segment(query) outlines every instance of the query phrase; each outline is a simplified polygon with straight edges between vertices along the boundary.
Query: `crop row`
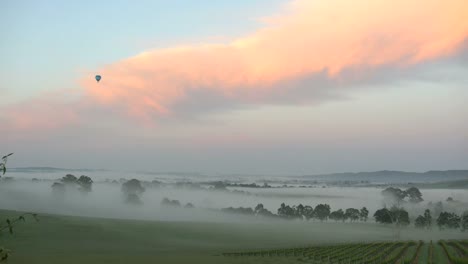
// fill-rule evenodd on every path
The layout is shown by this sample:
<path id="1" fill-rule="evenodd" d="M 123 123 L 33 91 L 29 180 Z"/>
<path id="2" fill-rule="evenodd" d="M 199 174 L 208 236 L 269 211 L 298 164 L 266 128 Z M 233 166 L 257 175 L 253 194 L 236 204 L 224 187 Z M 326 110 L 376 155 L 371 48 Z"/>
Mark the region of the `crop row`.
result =
<path id="1" fill-rule="evenodd" d="M 295 257 L 304 262 L 313 263 L 337 263 L 372 264 L 376 263 L 391 264 L 412 264 L 417 262 L 424 242 L 420 241 L 417 243 L 412 241 L 404 242 L 401 241 L 397 242 L 354 243 L 337 245 L 317 246 L 283 249 L 223 253 L 224 256 L 231 257 Z M 437 243 L 442 247 L 444 252 L 452 264 L 468 264 L 467 245 L 467 241 L 444 241 L 442 240 Z M 433 263 L 433 257 L 434 245 L 431 241 L 426 252 L 423 256 L 427 256 L 427 263 Z"/>
<path id="2" fill-rule="evenodd" d="M 442 247 L 449 259 L 452 264 L 468 264 L 468 258 L 464 258 L 457 255 L 459 254 L 454 253 L 453 248 L 454 250 L 453 246 L 451 249 L 453 250 L 450 250 L 448 245 L 445 243 L 446 242 L 442 240 L 438 242 Z"/>

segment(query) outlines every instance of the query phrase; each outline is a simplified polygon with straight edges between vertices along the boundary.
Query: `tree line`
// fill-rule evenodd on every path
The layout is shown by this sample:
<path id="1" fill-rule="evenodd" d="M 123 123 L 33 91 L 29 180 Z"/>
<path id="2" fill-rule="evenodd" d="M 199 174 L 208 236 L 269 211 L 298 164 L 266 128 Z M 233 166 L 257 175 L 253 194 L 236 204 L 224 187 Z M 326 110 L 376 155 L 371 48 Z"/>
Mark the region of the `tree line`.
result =
<path id="1" fill-rule="evenodd" d="M 335 211 L 331 211 L 330 205 L 326 204 L 319 204 L 315 206 L 305 205 L 301 204 L 292 206 L 282 203 L 277 210 L 276 214 L 266 209 L 262 203 L 259 203 L 255 208 L 245 207 L 247 208 L 241 207 L 236 208 L 230 207 L 221 209 L 222 211 L 230 213 L 238 213 L 248 215 L 275 217 L 284 219 L 315 220 L 322 221 L 320 222 L 331 220 L 344 222 L 347 221 L 353 222 L 360 221 L 367 222 L 369 213 L 368 208 L 364 207 L 360 209 L 355 208 L 339 209 Z"/>

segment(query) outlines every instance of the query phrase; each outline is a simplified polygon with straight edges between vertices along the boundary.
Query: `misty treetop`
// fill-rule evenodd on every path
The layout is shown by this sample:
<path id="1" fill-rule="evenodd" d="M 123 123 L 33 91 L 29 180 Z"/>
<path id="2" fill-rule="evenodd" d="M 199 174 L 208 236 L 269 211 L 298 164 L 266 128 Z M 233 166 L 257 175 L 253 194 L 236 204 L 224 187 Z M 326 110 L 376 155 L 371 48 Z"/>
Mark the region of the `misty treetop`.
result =
<path id="1" fill-rule="evenodd" d="M 125 199 L 124 197 L 126 203 L 135 205 L 139 205 L 143 204 L 142 199 L 141 201 L 140 195 L 145 192 L 145 188 L 142 185 L 141 181 L 137 179 L 132 179 L 123 183 L 121 187 L 121 190 L 125 197 Z"/>
<path id="2" fill-rule="evenodd" d="M 53 193 L 57 195 L 64 195 L 67 189 L 72 190 L 77 190 L 83 194 L 86 194 L 92 191 L 92 187 L 93 181 L 89 176 L 83 175 L 81 175 L 78 179 L 75 175 L 71 174 L 67 174 L 58 181 L 60 182 L 54 182 L 51 186 Z"/>
<path id="3" fill-rule="evenodd" d="M 403 190 L 399 188 L 392 187 L 388 187 L 382 191 L 382 195 L 388 199 L 394 202 L 398 205 L 407 201 L 404 199 L 408 198 L 408 202 L 415 203 L 419 203 L 423 201 L 422 194 L 419 189 L 415 187 L 411 187 L 405 190 Z"/>

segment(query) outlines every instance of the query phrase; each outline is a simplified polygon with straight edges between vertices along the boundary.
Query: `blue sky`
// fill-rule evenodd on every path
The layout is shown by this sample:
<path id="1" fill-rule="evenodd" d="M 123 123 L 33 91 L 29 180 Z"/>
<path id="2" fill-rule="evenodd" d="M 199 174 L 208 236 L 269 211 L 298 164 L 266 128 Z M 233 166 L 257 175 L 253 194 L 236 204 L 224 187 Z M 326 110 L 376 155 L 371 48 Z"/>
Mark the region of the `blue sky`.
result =
<path id="1" fill-rule="evenodd" d="M 93 74 L 93 70 L 111 63 L 137 54 L 147 49 L 164 48 L 173 45 L 202 42 L 220 36 L 234 38 L 254 30 L 262 24 L 257 18 L 271 14 L 280 8 L 287 1 L 281 0 L 249 0 L 231 1 L 227 0 L 215 1 L 204 0 L 198 1 L 152 1 L 148 0 L 130 1 L 59 1 L 8 0 L 0 2 L 0 32 L 3 37 L 0 43 L 0 56 L 2 60 L 0 66 L 1 78 L 0 87 L 8 92 L 8 101 L 3 100 L 1 104 L 24 99 L 44 90 L 68 88 L 76 85 L 76 80 L 86 73 Z"/>
<path id="2" fill-rule="evenodd" d="M 464 0 L 433 1 L 335 0 L 145 1 L 42 1 L 6 0 L 0 2 L 0 112 L 2 151 L 16 153 L 11 166 L 48 166 L 78 168 L 107 168 L 226 173 L 294 174 L 391 169 L 417 171 L 436 169 L 464 169 L 468 163 L 468 103 L 468 74 L 468 3 Z M 93 80 L 96 72 L 104 76 L 99 84 Z"/>

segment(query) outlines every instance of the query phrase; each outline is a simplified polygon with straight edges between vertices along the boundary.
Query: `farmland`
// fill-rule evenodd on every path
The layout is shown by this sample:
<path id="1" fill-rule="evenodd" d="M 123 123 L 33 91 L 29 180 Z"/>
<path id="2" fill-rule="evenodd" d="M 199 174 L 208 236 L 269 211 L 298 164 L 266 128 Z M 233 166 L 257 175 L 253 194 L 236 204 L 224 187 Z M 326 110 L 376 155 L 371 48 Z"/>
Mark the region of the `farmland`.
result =
<path id="1" fill-rule="evenodd" d="M 273 259 L 277 262 L 282 259 L 284 263 L 314 263 L 318 264 L 323 263 L 363 263 L 367 264 L 376 263 L 383 263 L 387 264 L 394 263 L 415 264 L 419 263 L 423 264 L 428 263 L 468 263 L 468 256 L 467 252 L 468 246 L 468 241 L 457 241 L 455 240 L 449 241 L 439 240 L 436 244 L 435 242 L 413 241 L 381 242 L 369 243 L 355 243 L 321 246 L 317 246 L 283 249 L 224 253 L 222 256 L 240 259 L 241 258 L 248 259 L 249 263 L 258 263 L 263 262 L 268 263 L 265 259 Z"/>
<path id="2" fill-rule="evenodd" d="M 223 223 L 123 220 L 40 214 L 38 223 L 31 219 L 17 225 L 12 236 L 4 232 L 0 238 L 0 244 L 13 252 L 8 263 L 65 263 L 104 263 L 329 263 L 350 263 L 379 263 L 384 260 L 393 263 L 404 260 L 410 263 L 448 263 L 447 251 L 455 260 L 466 256 L 467 242 L 463 240 L 463 234 L 459 232 L 440 233 L 435 230 L 432 235 L 409 227 L 402 235 L 402 241 L 392 241 L 391 229 L 380 225 L 368 224 L 302 223 L 297 224 L 278 222 Z M 0 214 L 1 219 L 17 217 L 19 212 L 2 210 Z M 421 237 L 425 242 L 411 241 L 411 237 Z M 444 241 L 435 240 L 429 241 L 434 238 L 440 238 Z"/>

